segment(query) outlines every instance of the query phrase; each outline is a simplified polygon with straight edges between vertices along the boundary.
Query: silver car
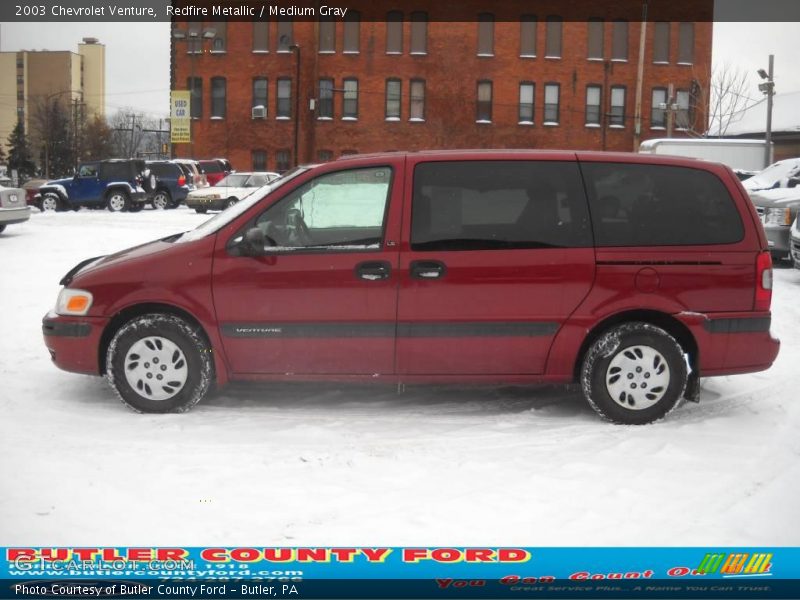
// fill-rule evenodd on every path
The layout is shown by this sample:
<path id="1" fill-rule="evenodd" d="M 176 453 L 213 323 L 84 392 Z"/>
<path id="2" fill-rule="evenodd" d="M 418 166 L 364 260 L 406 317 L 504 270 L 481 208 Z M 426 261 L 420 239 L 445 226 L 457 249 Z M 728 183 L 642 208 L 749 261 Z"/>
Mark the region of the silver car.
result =
<path id="1" fill-rule="evenodd" d="M 19 188 L 9 188 L 0 186 L 0 233 L 4 230 L 7 225 L 23 222 L 29 219 L 30 215 L 30 209 L 27 205 L 26 200 L 26 190 Z"/>
<path id="2" fill-rule="evenodd" d="M 790 233 L 792 224 L 797 216 L 800 205 L 800 187 L 792 188 L 777 188 L 759 191 L 750 193 L 750 197 L 755 207 L 764 228 L 767 237 L 769 249 L 774 259 L 780 260 L 790 258 Z"/>

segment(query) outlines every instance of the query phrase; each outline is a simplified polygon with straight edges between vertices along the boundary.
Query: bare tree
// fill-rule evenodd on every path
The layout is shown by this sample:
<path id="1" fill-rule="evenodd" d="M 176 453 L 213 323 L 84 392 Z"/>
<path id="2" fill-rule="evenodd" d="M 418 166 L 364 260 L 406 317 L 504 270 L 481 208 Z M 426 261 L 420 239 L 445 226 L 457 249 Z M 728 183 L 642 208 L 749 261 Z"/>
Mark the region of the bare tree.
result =
<path id="1" fill-rule="evenodd" d="M 718 137 L 724 137 L 729 127 L 750 104 L 752 100 L 747 94 L 750 85 L 748 72 L 730 63 L 722 63 L 714 67 L 710 83 L 710 90 L 700 90 L 702 100 L 709 108 L 708 135 Z"/>

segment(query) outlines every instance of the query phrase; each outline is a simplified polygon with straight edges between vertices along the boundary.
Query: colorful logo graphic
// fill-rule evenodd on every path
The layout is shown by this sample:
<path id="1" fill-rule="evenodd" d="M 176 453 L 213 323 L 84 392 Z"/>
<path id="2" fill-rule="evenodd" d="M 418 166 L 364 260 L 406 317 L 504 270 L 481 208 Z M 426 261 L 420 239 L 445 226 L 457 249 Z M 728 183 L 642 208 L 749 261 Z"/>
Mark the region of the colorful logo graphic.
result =
<path id="1" fill-rule="evenodd" d="M 770 574 L 772 553 L 707 553 L 697 569 L 698 574 L 713 574 L 719 571 L 723 576 L 746 575 L 759 575 Z"/>

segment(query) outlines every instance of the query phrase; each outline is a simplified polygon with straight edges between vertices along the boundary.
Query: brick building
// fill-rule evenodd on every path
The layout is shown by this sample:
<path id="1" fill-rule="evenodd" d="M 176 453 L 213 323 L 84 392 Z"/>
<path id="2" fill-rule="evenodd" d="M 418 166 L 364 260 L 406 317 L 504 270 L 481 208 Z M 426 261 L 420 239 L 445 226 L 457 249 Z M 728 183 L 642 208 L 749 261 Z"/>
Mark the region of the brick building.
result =
<path id="1" fill-rule="evenodd" d="M 296 113 L 299 109 L 297 146 L 299 163 L 327 160 L 347 153 L 440 148 L 547 148 L 632 150 L 636 142 L 636 104 L 642 8 L 642 0 L 620 0 L 566 15 L 563 2 L 472 2 L 461 4 L 456 21 L 451 8 L 425 1 L 398 3 L 403 9 L 380 3 L 352 2 L 344 18 L 319 16 L 320 4 L 313 4 L 314 16 L 275 17 L 262 21 L 174 21 L 172 29 L 190 37 L 172 42 L 172 89 L 192 89 L 194 157 L 227 156 L 238 169 L 284 170 L 294 163 Z M 674 0 L 667 12 L 651 9 L 646 21 L 641 94 L 640 140 L 706 130 L 706 108 L 695 103 L 710 82 L 713 0 Z M 176 145 L 177 156 L 189 156 L 192 145 Z M 669 90 L 673 90 L 668 110 L 664 110 Z"/>

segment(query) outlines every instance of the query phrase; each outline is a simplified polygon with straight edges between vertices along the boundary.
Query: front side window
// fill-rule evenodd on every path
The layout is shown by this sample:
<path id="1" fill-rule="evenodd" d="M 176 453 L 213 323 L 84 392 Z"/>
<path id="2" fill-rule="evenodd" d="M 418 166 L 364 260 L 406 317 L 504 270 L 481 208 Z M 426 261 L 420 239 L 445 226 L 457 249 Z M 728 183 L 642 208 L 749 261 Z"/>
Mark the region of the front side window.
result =
<path id="1" fill-rule="evenodd" d="M 666 125 L 666 114 L 667 92 L 667 88 L 654 88 L 652 91 L 651 126 L 653 128 L 664 128 Z"/>
<path id="2" fill-rule="evenodd" d="M 616 163 L 582 163 L 581 168 L 585 179 L 592 217 L 596 245 L 603 247 L 697 245 L 736 243 L 743 238 L 743 226 L 736 207 L 723 183 L 714 175 L 703 170 L 661 165 L 640 165 Z"/>
<path id="3" fill-rule="evenodd" d="M 386 54 L 401 54 L 403 49 L 403 13 L 399 11 L 390 11 L 386 17 Z"/>
<path id="4" fill-rule="evenodd" d="M 386 79 L 386 95 L 385 118 L 388 120 L 399 120 L 401 115 L 401 80 L 397 79 Z"/>
<path id="5" fill-rule="evenodd" d="M 683 64 L 692 64 L 694 60 L 694 23 L 690 22 L 681 22 L 679 26 L 678 55 L 678 63 Z"/>
<path id="6" fill-rule="evenodd" d="M 361 251 L 378 250 L 382 244 L 384 233 L 384 219 L 393 171 L 388 167 L 372 167 L 329 173 L 318 177 L 296 189 L 261 215 L 256 223 L 266 236 L 268 250 L 272 247 L 279 251 L 298 249 Z"/>
<path id="7" fill-rule="evenodd" d="M 335 52 L 335 23 L 332 17 L 324 16 L 320 17 L 318 34 L 319 38 L 318 45 L 318 53 L 331 53 Z"/>
<path id="8" fill-rule="evenodd" d="M 410 83 L 409 115 L 409 119 L 415 121 L 424 121 L 425 117 L 425 80 L 413 79 Z"/>
<path id="9" fill-rule="evenodd" d="M 343 107 L 343 119 L 358 119 L 358 80 L 351 78 L 344 80 Z"/>
<path id="10" fill-rule="evenodd" d="M 586 125 L 600 125 L 601 121 L 601 86 L 597 85 L 589 85 L 586 89 L 586 108 L 585 121 Z"/>
<path id="11" fill-rule="evenodd" d="M 537 20 L 536 16 L 530 15 L 523 15 L 520 20 L 520 57 L 536 57 L 536 34 Z"/>
<path id="12" fill-rule="evenodd" d="M 494 56 L 494 15 L 487 13 L 481 13 L 478 17 L 478 45 L 477 52 L 478 56 Z"/>
<path id="13" fill-rule="evenodd" d="M 619 86 L 613 86 L 611 89 L 611 102 L 609 124 L 615 127 L 623 127 L 625 124 L 625 101 L 626 91 L 625 87 Z"/>
<path id="14" fill-rule="evenodd" d="M 360 53 L 360 14 L 356 11 L 349 9 L 344 19 L 344 47 L 343 49 L 345 53 Z"/>
<path id="15" fill-rule="evenodd" d="M 287 119 L 291 117 L 291 91 L 292 83 L 291 79 L 285 78 L 280 78 L 277 82 L 277 96 L 276 117 L 280 119 Z"/>
<path id="16" fill-rule="evenodd" d="M 612 60 L 627 61 L 628 59 L 628 22 L 624 20 L 616 20 L 613 22 L 612 51 Z"/>
<path id="17" fill-rule="evenodd" d="M 545 58 L 560 58 L 562 55 L 562 29 L 563 21 L 561 17 L 555 16 L 548 16 L 546 25 Z"/>
<path id="18" fill-rule="evenodd" d="M 411 248 L 416 251 L 451 251 L 585 247 L 591 245 L 589 218 L 578 166 L 573 162 L 545 161 L 455 161 L 422 163 L 415 166 L 414 175 L 411 226 Z"/>
<path id="19" fill-rule="evenodd" d="M 78 174 L 79 178 L 94 178 L 98 176 L 98 164 L 84 164 L 80 166 Z"/>
<path id="20" fill-rule="evenodd" d="M 252 29 L 253 39 L 253 52 L 268 52 L 269 48 L 269 25 L 268 21 L 256 21 L 252 23 L 253 31 Z"/>
<path id="21" fill-rule="evenodd" d="M 602 60 L 604 57 L 604 20 L 597 18 L 591 18 L 588 22 L 587 59 L 598 59 Z"/>
<path id="22" fill-rule="evenodd" d="M 544 114 L 544 123 L 553 125 L 559 123 L 559 114 L 560 108 L 559 104 L 560 100 L 560 84 L 545 84 L 545 91 Z"/>
<path id="23" fill-rule="evenodd" d="M 492 118 L 492 82 L 488 81 L 480 81 L 477 85 L 476 119 L 479 122 L 491 122 Z"/>
<path id="24" fill-rule="evenodd" d="M 426 12 L 415 11 L 411 13 L 411 54 L 427 54 L 427 40 L 428 16 Z"/>
<path id="25" fill-rule="evenodd" d="M 329 78 L 324 78 L 319 80 L 319 93 L 318 116 L 319 119 L 333 119 L 333 102 L 334 80 Z"/>
<path id="26" fill-rule="evenodd" d="M 518 117 L 519 123 L 528 124 L 532 124 L 534 120 L 534 108 L 535 84 L 531 82 L 524 82 L 520 84 L 519 93 L 519 113 Z"/>
<path id="27" fill-rule="evenodd" d="M 655 22 L 654 27 L 653 56 L 653 63 L 669 63 L 670 28 L 670 22 Z"/>
<path id="28" fill-rule="evenodd" d="M 222 77 L 215 77 L 211 79 L 212 95 L 211 118 L 224 118 L 226 115 L 226 79 Z"/>

